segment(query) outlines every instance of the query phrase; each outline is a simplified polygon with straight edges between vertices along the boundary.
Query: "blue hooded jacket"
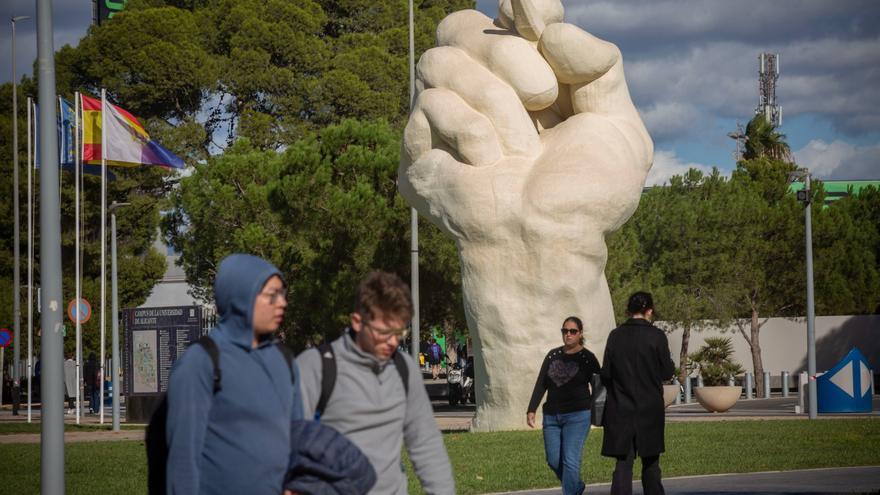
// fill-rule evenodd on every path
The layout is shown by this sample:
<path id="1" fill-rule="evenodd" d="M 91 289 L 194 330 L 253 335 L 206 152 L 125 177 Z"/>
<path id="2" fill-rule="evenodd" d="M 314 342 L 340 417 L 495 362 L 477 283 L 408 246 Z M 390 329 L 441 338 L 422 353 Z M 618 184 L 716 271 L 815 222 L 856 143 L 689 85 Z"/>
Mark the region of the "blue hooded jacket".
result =
<path id="1" fill-rule="evenodd" d="M 235 254 L 224 259 L 219 268 L 215 283 L 215 296 L 220 322 L 210 335 L 218 347 L 222 389 L 213 394 L 213 367 L 210 357 L 202 346 L 191 346 L 173 366 L 167 393 L 168 411 L 166 433 L 168 442 L 167 483 L 168 494 L 232 494 L 277 495 L 281 493 L 291 450 L 291 426 L 293 421 L 302 419 L 302 405 L 298 382 L 292 383 L 290 369 L 274 338 L 263 340 L 255 349 L 251 348 L 253 337 L 252 319 L 255 300 L 270 277 L 281 274 L 273 265 L 255 256 Z"/>

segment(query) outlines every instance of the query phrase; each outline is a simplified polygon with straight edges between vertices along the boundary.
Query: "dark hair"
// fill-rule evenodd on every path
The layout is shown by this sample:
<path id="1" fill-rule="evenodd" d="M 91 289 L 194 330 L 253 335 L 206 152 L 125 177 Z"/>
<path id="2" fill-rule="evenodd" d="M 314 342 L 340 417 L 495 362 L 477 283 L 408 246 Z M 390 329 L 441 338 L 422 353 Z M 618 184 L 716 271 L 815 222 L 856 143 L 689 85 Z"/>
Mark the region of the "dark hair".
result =
<path id="1" fill-rule="evenodd" d="M 379 271 L 374 271 L 361 281 L 357 289 L 354 306 L 357 313 L 367 320 L 371 320 L 375 316 L 375 312 L 380 312 L 385 318 L 395 317 L 407 323 L 413 317 L 413 305 L 409 287 L 395 274 Z"/>
<path id="2" fill-rule="evenodd" d="M 564 320 L 563 325 L 566 323 L 571 322 L 575 323 L 579 331 L 583 332 L 583 325 L 581 319 L 575 316 L 569 316 Z"/>
<path id="3" fill-rule="evenodd" d="M 578 329 L 581 334 L 580 339 L 580 344 L 583 345 L 584 343 L 583 328 L 583 324 L 580 318 L 573 316 L 569 316 L 562 322 L 564 327 L 565 323 L 572 322 L 576 325 Z"/>
<path id="4" fill-rule="evenodd" d="M 653 299 L 650 293 L 640 291 L 631 295 L 628 301 L 627 308 L 627 314 L 631 316 L 637 314 L 644 314 L 646 311 L 654 309 Z"/>

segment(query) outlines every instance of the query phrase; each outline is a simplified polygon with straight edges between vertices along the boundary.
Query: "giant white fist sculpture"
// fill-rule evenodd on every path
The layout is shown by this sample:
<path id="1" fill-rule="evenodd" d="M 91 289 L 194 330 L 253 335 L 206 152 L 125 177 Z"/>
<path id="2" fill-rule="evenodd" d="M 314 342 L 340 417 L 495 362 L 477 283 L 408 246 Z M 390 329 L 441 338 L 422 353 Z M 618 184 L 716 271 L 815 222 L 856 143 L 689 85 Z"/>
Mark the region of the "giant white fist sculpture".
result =
<path id="1" fill-rule="evenodd" d="M 559 0 L 502 0 L 495 21 L 472 9 L 451 14 L 438 26 L 438 46 L 425 52 L 417 66 L 417 98 L 405 132 L 399 172 L 400 192 L 412 206 L 455 239 L 460 252 L 465 308 L 476 362 L 477 410 L 473 426 L 477 431 L 524 428 L 528 399 L 546 351 L 562 343 L 559 330 L 565 317 L 575 314 L 584 320 L 586 344 L 601 360 L 606 337 L 614 325 L 613 311 L 604 271 L 607 256 L 605 235 L 621 226 L 636 209 L 653 154 L 653 144 L 628 93 L 619 48 L 562 21 L 563 8 Z"/>

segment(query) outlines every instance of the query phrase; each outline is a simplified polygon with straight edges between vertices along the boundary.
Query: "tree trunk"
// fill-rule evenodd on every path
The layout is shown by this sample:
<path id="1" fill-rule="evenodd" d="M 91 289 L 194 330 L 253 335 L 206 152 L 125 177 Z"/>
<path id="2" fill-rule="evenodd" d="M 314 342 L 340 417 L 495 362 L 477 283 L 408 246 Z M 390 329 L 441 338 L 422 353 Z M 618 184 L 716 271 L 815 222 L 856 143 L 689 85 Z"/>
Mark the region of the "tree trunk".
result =
<path id="1" fill-rule="evenodd" d="M 752 356 L 754 371 L 754 378 L 756 386 L 756 397 L 764 397 L 763 367 L 759 339 L 759 334 L 761 326 L 759 322 L 759 315 L 757 310 L 753 308 L 752 310 L 750 326 L 750 347 Z"/>
<path id="2" fill-rule="evenodd" d="M 683 385 L 688 375 L 688 354 L 690 331 L 690 324 L 685 324 L 683 327 L 680 352 L 679 371 L 679 382 Z"/>

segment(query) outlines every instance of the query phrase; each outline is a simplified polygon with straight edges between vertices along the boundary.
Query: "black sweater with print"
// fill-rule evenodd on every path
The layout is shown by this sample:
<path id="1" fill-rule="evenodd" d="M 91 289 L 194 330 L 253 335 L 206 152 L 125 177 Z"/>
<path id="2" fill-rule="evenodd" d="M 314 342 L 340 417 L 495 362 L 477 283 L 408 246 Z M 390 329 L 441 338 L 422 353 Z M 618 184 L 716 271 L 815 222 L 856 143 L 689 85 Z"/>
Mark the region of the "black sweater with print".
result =
<path id="1" fill-rule="evenodd" d="M 591 397 L 589 385 L 593 374 L 599 373 L 600 367 L 597 359 L 594 354 L 585 348 L 575 354 L 566 354 L 561 346 L 550 351 L 545 358 L 536 382 L 528 408 L 528 412 L 535 412 L 546 391 L 548 397 L 543 406 L 543 414 L 561 414 L 590 409 L 590 401 Z"/>

